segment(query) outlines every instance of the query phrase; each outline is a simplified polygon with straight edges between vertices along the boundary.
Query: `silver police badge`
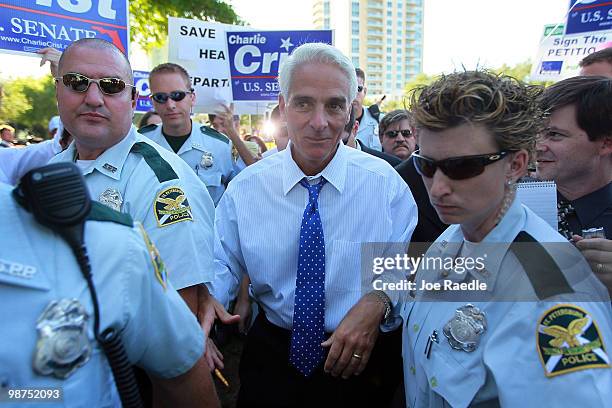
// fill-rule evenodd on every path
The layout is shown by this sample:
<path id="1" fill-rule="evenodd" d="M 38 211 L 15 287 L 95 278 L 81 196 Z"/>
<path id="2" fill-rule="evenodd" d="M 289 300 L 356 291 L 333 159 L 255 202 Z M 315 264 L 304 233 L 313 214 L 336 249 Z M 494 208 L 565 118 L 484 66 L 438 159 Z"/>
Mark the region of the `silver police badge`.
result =
<path id="1" fill-rule="evenodd" d="M 487 327 L 486 318 L 483 312 L 478 308 L 470 304 L 467 304 L 455 310 L 455 316 L 443 327 L 443 332 L 452 348 L 458 350 L 462 350 L 466 352 L 473 352 L 478 346 L 482 334 L 486 331 Z"/>
<path id="2" fill-rule="evenodd" d="M 213 154 L 210 152 L 204 152 L 204 154 L 203 154 L 200 162 L 200 166 L 205 169 L 209 169 L 210 168 L 214 165 L 214 161 Z"/>
<path id="3" fill-rule="evenodd" d="M 113 188 L 108 188 L 101 194 L 99 198 L 99 202 L 116 211 L 121 211 L 121 207 L 123 202 L 123 199 L 119 191 Z"/>
<path id="4" fill-rule="evenodd" d="M 51 375 L 60 379 L 66 379 L 89 360 L 92 348 L 90 341 L 87 335 L 87 322 L 89 317 L 83 306 L 75 299 L 62 299 L 50 302 L 37 321 L 38 338 L 33 363 L 34 370 L 41 375 Z"/>

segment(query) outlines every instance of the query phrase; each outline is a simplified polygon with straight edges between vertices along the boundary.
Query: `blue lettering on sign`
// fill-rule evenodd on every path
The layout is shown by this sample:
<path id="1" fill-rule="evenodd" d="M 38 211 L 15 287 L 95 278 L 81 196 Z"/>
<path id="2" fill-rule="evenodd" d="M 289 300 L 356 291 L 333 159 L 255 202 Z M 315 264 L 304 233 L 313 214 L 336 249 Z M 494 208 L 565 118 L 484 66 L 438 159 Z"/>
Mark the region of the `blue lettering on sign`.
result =
<path id="1" fill-rule="evenodd" d="M 539 74 L 544 75 L 559 75 L 561 72 L 563 64 L 563 61 L 542 61 L 540 69 Z"/>
<path id="2" fill-rule="evenodd" d="M 136 106 L 135 111 L 141 113 L 145 113 L 153 109 L 153 106 L 150 98 L 151 92 L 149 82 L 149 72 L 145 71 L 137 71 L 133 71 L 134 79 L 134 84 L 138 93 L 138 97 L 136 101 Z"/>
<path id="3" fill-rule="evenodd" d="M 234 101 L 273 101 L 277 99 L 280 90 L 277 79 L 279 68 L 294 49 L 301 44 L 313 42 L 332 44 L 332 30 L 300 31 L 228 32 L 226 34 L 228 49 L 228 59 L 230 63 L 231 83 Z"/>
<path id="4" fill-rule="evenodd" d="M 569 13 L 567 18 L 565 35 L 608 30 L 612 30 L 612 2 L 608 0 L 581 0 Z M 570 7 L 576 3 L 576 0 L 570 0 Z"/>
<path id="5" fill-rule="evenodd" d="M 51 47 L 61 50 L 65 49 L 70 43 L 79 39 L 99 37 L 113 43 L 126 54 L 128 50 L 128 25 L 127 0 L 31 0 L 27 2 L 20 0 L 0 0 L 0 49 L 23 52 L 34 52 L 40 48 Z"/>

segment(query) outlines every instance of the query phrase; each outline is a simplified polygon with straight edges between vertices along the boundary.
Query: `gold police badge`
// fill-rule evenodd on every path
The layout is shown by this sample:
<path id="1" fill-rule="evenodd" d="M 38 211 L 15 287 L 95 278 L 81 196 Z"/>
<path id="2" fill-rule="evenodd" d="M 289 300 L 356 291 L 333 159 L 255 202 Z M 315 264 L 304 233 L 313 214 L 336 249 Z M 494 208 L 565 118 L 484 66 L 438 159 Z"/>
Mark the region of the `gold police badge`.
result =
<path id="1" fill-rule="evenodd" d="M 569 304 L 559 304 L 547 310 L 539 320 L 537 335 L 537 349 L 547 377 L 552 377 L 571 372 L 592 368 L 605 368 L 610 367 L 610 360 L 596 323 L 588 312 L 577 306 Z"/>
<path id="2" fill-rule="evenodd" d="M 170 187 L 160 192 L 157 196 L 154 203 L 154 211 L 159 227 L 162 227 L 184 221 L 193 220 L 192 212 L 186 196 L 182 189 L 178 187 Z"/>

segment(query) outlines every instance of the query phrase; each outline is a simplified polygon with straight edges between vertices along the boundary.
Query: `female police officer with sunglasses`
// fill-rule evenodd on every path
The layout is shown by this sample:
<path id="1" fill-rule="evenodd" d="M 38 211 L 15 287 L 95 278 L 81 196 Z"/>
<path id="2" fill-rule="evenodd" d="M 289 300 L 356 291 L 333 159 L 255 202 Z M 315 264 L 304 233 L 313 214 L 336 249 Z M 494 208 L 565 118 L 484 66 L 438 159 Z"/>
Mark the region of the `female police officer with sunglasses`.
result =
<path id="1" fill-rule="evenodd" d="M 442 77 L 434 83 L 415 92 L 412 99 L 412 109 L 420 150 L 413 155 L 415 167 L 422 176 L 432 203 L 442 221 L 451 225 L 436 241 L 421 260 L 411 292 L 412 300 L 404 306 L 403 352 L 406 398 L 408 407 L 475 406 L 603 406 L 612 402 L 612 373 L 609 350 L 612 346 L 612 313 L 607 295 L 578 252 L 552 228 L 515 198 L 517 180 L 524 175 L 543 116 L 533 101 L 540 91 L 512 79 L 483 72 L 461 72 Z"/>

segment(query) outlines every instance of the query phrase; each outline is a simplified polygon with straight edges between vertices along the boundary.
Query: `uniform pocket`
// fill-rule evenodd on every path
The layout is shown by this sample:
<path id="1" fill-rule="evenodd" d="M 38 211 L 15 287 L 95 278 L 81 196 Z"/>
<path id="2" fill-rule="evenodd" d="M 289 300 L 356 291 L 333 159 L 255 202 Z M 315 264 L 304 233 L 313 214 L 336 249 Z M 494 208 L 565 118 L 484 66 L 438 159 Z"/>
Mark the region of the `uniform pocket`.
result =
<path id="1" fill-rule="evenodd" d="M 453 407 L 468 407 L 478 392 L 485 385 L 486 373 L 481 354 L 478 350 L 472 353 L 452 349 L 444 335 L 442 328 L 438 329 L 440 341 L 431 343 L 430 357 L 422 360 L 428 386 L 432 391 L 440 396 Z M 456 360 L 461 358 L 461 362 Z"/>
<path id="2" fill-rule="evenodd" d="M 217 172 L 211 173 L 204 173 L 200 172 L 199 177 L 202 182 L 208 187 L 217 187 L 221 185 L 221 181 L 222 177 L 221 173 Z"/>

